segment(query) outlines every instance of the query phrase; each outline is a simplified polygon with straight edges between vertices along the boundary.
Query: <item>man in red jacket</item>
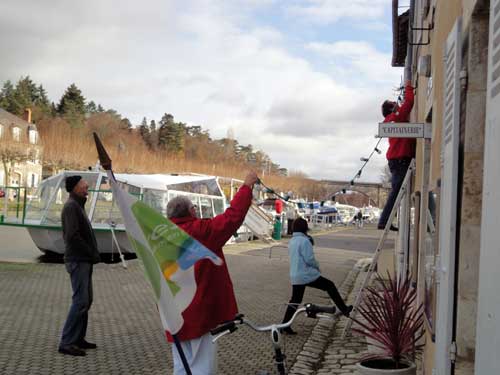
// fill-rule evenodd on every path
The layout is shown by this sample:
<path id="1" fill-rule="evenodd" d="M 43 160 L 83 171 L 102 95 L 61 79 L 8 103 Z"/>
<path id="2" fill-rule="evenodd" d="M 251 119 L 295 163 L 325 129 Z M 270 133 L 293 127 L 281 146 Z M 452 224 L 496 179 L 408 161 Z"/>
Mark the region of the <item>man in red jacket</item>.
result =
<path id="1" fill-rule="evenodd" d="M 409 138 L 389 138 L 389 148 L 386 154 L 388 160 L 388 164 L 391 174 L 391 190 L 384 208 L 378 223 L 378 229 L 384 229 L 386 225 L 405 176 L 412 158 L 415 158 L 415 150 L 416 144 L 415 139 Z M 404 101 L 399 108 L 396 102 L 386 100 L 382 105 L 382 113 L 384 117 L 384 123 L 393 122 L 408 122 L 410 113 L 414 103 L 414 97 L 413 88 L 410 81 L 406 81 L 405 86 Z M 391 230 L 398 230 L 392 224 L 391 225 Z"/>
<path id="2" fill-rule="evenodd" d="M 209 259 L 201 260 L 194 265 L 194 272 L 197 288 L 193 300 L 183 313 L 184 325 L 177 334 L 193 374 L 217 374 L 216 346 L 211 340 L 210 330 L 225 321 L 233 319 L 238 311 L 232 284 L 222 249 L 224 245 L 242 224 L 250 207 L 252 199 L 252 188 L 258 179 L 255 172 L 250 172 L 246 177 L 243 184 L 231 202 L 225 212 L 211 219 L 197 219 L 196 208 L 186 196 L 179 196 L 168 202 L 167 209 L 167 216 L 177 225 L 192 237 L 197 240 L 211 250 L 225 262 L 220 266 L 215 265 Z M 174 361 L 174 374 L 185 374 L 181 359 L 176 348 L 172 345 L 172 350 Z M 172 342 L 171 334 L 167 332 L 168 341 Z"/>

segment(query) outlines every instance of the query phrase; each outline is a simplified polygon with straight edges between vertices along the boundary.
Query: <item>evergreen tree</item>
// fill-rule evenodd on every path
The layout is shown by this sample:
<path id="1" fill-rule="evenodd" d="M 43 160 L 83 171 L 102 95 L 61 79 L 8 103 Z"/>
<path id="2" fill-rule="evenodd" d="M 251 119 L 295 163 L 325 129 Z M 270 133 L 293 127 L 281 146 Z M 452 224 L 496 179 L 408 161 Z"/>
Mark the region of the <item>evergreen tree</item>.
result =
<path id="1" fill-rule="evenodd" d="M 165 113 L 160 121 L 160 125 L 158 137 L 158 144 L 160 148 L 172 153 L 177 153 L 183 150 L 184 146 L 184 141 L 185 125 L 181 123 L 175 123 L 172 115 Z"/>
<path id="2" fill-rule="evenodd" d="M 67 88 L 65 92 L 61 98 L 57 108 L 59 114 L 64 115 L 70 111 L 76 111 L 83 116 L 85 113 L 85 99 L 82 94 L 80 89 L 73 83 Z"/>
<path id="3" fill-rule="evenodd" d="M 94 101 L 90 101 L 86 106 L 86 113 L 88 114 L 92 114 L 97 113 L 97 107 Z"/>
<path id="4" fill-rule="evenodd" d="M 23 115 L 26 108 L 32 108 L 37 100 L 39 95 L 38 88 L 28 76 L 25 77 L 21 77 L 17 83 L 13 93 L 13 99 L 11 103 L 10 112 L 15 114 L 19 116 Z"/>
<path id="5" fill-rule="evenodd" d="M 70 125 L 74 127 L 80 126 L 83 124 L 84 116 L 86 112 L 85 99 L 82 94 L 80 89 L 73 83 L 68 87 L 66 91 L 63 95 L 57 107 L 57 112 L 61 115 L 66 118 Z"/>
<path id="6" fill-rule="evenodd" d="M 152 133 L 156 132 L 156 124 L 155 120 L 151 120 L 149 128 L 150 132 Z"/>
<path id="7" fill-rule="evenodd" d="M 46 115 L 50 115 L 51 113 L 51 104 L 48 98 L 46 91 L 42 85 L 40 84 L 37 88 L 37 97 L 35 101 L 35 105 L 39 108 L 42 113 Z"/>
<path id="8" fill-rule="evenodd" d="M 7 80 L 3 85 L 3 86 L 0 92 L 0 107 L 7 111 L 12 112 L 13 107 L 14 93 L 14 87 L 11 81 Z"/>
<path id="9" fill-rule="evenodd" d="M 98 104 L 97 108 L 97 112 L 100 113 L 106 112 L 105 111 L 105 109 L 100 105 L 102 104 Z"/>
<path id="10" fill-rule="evenodd" d="M 143 119 L 140 126 L 139 127 L 139 132 L 141 136 L 141 137 L 145 143 L 149 144 L 149 135 L 150 133 L 146 117 L 143 117 Z"/>

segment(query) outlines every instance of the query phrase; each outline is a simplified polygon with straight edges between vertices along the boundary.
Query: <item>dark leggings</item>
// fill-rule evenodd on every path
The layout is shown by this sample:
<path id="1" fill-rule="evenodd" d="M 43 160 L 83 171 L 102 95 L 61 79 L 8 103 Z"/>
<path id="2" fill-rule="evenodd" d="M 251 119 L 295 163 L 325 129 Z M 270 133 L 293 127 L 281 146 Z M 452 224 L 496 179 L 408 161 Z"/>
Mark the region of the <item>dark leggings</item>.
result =
<path id="1" fill-rule="evenodd" d="M 288 322 L 292 317 L 294 313 L 298 306 L 302 301 L 306 286 L 307 287 L 311 287 L 322 290 L 327 292 L 339 310 L 342 312 L 346 310 L 346 305 L 344 301 L 338 291 L 334 283 L 330 280 L 321 276 L 314 281 L 307 284 L 292 285 L 292 296 L 287 309 L 285 315 L 283 319 L 283 323 Z"/>

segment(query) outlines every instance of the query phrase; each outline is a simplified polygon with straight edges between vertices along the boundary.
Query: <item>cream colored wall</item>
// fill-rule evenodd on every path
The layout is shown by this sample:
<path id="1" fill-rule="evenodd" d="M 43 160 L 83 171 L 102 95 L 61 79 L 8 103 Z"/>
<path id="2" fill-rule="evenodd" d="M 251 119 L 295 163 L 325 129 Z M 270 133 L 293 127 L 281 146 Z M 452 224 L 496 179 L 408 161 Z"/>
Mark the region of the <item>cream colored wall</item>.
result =
<path id="1" fill-rule="evenodd" d="M 434 17 L 434 28 L 431 32 L 431 44 L 426 46 L 415 46 L 417 54 L 414 58 L 415 66 L 418 62 L 418 56 L 431 54 L 432 88 L 428 88 L 429 78 L 414 76 L 417 84 L 415 107 L 412 116 L 412 121 L 425 122 L 432 107 L 432 120 L 433 136 L 430 151 L 430 172 L 429 181 L 423 181 L 423 160 L 424 140 L 417 140 L 417 167 L 415 184 L 416 190 L 421 191 L 424 184 L 428 184 L 428 188 L 431 190 L 437 187 L 437 181 L 441 177 L 440 162 L 443 103 L 443 53 L 446 40 L 457 19 L 462 14 L 462 3 L 457 0 L 440 0 L 435 2 L 436 6 Z M 424 374 L 431 374 L 434 367 L 435 345 L 431 339 L 431 334 L 427 332 L 425 338 L 425 344 L 422 369 Z M 424 293 L 422 279 L 424 275 L 423 271 L 423 253 L 420 249 L 419 282 L 418 286 L 420 299 L 422 302 Z M 432 10 L 428 14 L 425 24 L 429 24 L 432 19 Z M 425 40 L 426 36 L 424 31 L 421 39 Z"/>
<path id="2" fill-rule="evenodd" d="M 441 140 L 443 108 L 443 82 L 444 76 L 443 57 L 446 40 L 457 19 L 461 15 L 462 9 L 462 4 L 456 0 L 441 0 L 437 2 L 435 17 L 435 26 L 432 35 L 432 44 L 431 51 L 432 57 L 433 97 L 433 136 L 431 150 L 431 160 L 430 189 L 436 187 L 437 181 L 441 177 L 440 162 Z"/>

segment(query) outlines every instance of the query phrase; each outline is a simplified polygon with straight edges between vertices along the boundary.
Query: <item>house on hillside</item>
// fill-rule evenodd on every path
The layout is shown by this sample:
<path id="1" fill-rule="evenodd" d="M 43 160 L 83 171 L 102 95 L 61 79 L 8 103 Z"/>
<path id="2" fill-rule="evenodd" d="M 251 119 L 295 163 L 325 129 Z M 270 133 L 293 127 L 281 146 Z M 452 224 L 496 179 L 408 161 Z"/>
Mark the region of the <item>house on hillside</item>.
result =
<path id="1" fill-rule="evenodd" d="M 7 187 L 25 186 L 29 188 L 37 187 L 42 175 L 42 165 L 41 161 L 42 153 L 42 148 L 39 143 L 39 135 L 35 124 L 31 123 L 31 109 L 26 109 L 24 118 L 21 118 L 6 111 L 0 108 L 0 185 L 3 191 L 8 190 L 12 196 L 16 194 L 15 190 Z"/>

